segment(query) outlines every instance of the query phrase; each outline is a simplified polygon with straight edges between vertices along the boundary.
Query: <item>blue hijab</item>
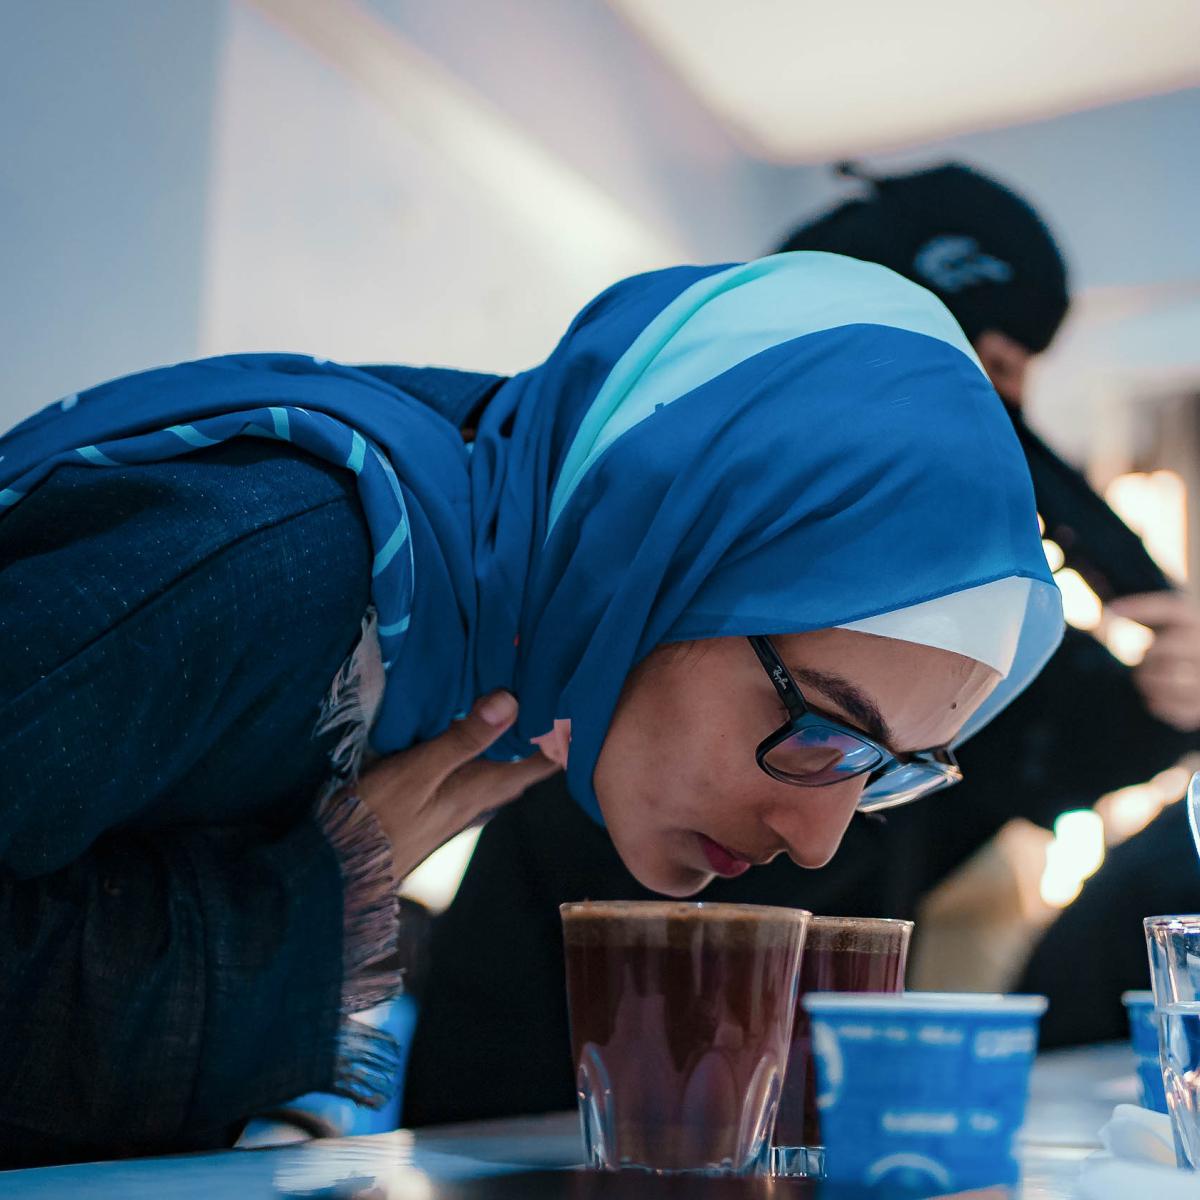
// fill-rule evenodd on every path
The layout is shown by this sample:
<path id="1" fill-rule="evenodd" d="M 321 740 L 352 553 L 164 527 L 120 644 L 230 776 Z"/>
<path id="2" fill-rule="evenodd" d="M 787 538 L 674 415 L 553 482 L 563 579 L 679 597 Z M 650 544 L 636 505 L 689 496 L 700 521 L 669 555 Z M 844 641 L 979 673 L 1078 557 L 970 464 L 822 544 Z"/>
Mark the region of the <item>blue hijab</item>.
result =
<path id="1" fill-rule="evenodd" d="M 973 725 L 993 715 L 1037 673 L 1061 636 L 1061 611 L 1040 544 L 1028 471 L 1008 418 L 958 327 L 933 295 L 881 267 L 831 255 L 795 252 L 735 266 L 675 268 L 629 279 L 607 290 L 580 313 L 545 363 L 504 383 L 486 409 L 472 447 L 442 415 L 369 371 L 296 355 L 239 355 L 183 364 L 116 380 L 53 404 L 0 439 L 0 519 L 60 463 L 106 466 L 161 460 L 240 435 L 282 440 L 355 473 L 375 553 L 372 588 L 388 685 L 371 740 L 381 754 L 438 735 L 483 692 L 505 686 L 520 698 L 519 722 L 488 754 L 521 758 L 558 717 L 572 720 L 569 788 L 589 813 L 599 816 L 591 776 L 622 686 L 633 667 L 660 643 L 705 637 L 829 628 L 1012 577 L 1032 581 L 1015 665 Z"/>

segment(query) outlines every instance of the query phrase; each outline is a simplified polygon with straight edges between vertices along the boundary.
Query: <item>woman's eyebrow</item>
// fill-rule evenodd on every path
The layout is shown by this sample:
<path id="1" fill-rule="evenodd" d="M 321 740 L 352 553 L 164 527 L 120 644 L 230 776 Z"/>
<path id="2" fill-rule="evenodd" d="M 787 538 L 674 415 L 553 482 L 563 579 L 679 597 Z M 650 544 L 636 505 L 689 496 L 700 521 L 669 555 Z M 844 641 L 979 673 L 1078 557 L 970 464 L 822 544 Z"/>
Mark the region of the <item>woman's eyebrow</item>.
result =
<path id="1" fill-rule="evenodd" d="M 852 722 L 873 739 L 889 749 L 893 748 L 893 735 L 886 721 L 872 698 L 850 681 L 839 675 L 798 666 L 789 668 L 793 678 L 812 685 L 837 704 Z"/>

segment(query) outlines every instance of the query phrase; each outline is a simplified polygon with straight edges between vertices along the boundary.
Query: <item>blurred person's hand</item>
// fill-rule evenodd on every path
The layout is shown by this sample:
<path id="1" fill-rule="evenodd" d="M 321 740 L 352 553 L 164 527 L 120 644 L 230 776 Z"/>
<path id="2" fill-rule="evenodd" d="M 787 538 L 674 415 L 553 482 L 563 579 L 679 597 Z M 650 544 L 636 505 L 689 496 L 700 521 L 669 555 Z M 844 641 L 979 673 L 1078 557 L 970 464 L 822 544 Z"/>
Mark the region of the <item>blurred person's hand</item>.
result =
<path id="1" fill-rule="evenodd" d="M 518 705 L 511 693 L 497 691 L 477 701 L 471 712 L 441 735 L 381 759 L 362 775 L 355 788 L 359 799 L 371 809 L 391 844 L 396 878 L 403 878 L 443 843 L 491 811 L 517 798 L 531 785 L 555 773 L 560 767 L 538 752 L 521 761 L 507 763 L 484 760 L 478 756 L 507 730 L 517 718 Z"/>
<path id="2" fill-rule="evenodd" d="M 1154 639 L 1140 664 L 1134 670 L 1134 680 L 1149 710 L 1155 717 L 1181 731 L 1192 732 L 1200 728 L 1200 605 L 1182 592 L 1154 592 L 1120 598 L 1109 605 L 1109 612 L 1144 625 L 1153 631 Z"/>

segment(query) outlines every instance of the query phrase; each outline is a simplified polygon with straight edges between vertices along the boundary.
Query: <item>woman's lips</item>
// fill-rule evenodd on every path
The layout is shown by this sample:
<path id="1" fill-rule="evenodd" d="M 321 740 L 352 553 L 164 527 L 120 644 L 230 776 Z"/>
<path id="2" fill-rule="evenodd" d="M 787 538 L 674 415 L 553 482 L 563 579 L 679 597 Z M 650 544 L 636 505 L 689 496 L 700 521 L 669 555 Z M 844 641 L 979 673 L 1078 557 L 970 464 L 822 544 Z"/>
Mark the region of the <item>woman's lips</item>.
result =
<path id="1" fill-rule="evenodd" d="M 708 862 L 715 873 L 729 878 L 741 875 L 752 865 L 749 861 L 738 857 L 726 848 L 703 834 L 697 834 Z"/>

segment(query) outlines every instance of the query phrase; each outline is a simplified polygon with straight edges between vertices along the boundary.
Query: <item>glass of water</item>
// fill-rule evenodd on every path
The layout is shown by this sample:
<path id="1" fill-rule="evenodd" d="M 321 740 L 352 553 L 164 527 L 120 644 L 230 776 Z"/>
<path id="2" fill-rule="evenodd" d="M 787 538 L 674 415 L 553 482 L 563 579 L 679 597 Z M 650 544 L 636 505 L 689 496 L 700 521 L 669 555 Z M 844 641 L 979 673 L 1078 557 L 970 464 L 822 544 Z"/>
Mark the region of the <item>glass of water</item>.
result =
<path id="1" fill-rule="evenodd" d="M 1195 1170 L 1200 1169 L 1200 1002 L 1168 1004 L 1159 1010 L 1160 1028 L 1160 1058 L 1168 1107 L 1171 1116 L 1177 1161 L 1180 1167 Z"/>
<path id="2" fill-rule="evenodd" d="M 1164 1087 L 1171 1118 L 1178 1166 L 1194 1170 L 1200 1169 L 1200 914 L 1148 917 L 1144 924 L 1154 997 L 1159 1019 L 1159 1045 Z"/>

